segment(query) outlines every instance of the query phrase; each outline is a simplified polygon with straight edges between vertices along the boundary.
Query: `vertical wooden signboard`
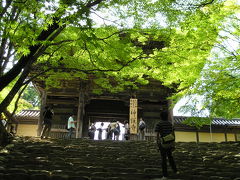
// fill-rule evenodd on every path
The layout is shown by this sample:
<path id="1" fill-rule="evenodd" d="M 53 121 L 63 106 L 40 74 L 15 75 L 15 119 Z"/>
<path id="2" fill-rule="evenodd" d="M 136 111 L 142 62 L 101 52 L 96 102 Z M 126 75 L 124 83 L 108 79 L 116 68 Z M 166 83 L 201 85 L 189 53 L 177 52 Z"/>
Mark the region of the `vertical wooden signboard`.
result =
<path id="1" fill-rule="evenodd" d="M 137 134 L 137 110 L 138 100 L 136 99 L 130 99 L 130 104 L 129 117 L 130 133 L 133 134 Z"/>

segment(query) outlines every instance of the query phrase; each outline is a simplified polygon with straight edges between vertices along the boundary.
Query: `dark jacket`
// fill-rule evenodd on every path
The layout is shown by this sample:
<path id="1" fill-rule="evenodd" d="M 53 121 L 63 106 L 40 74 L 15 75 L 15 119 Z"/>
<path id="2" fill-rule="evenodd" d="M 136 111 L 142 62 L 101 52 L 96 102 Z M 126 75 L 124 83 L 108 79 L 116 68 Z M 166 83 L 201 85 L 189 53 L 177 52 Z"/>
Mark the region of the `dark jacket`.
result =
<path id="1" fill-rule="evenodd" d="M 155 132 L 159 132 L 161 136 L 162 137 L 163 137 L 173 132 L 174 130 L 174 129 L 172 125 L 169 121 L 159 121 L 156 126 L 155 128 Z"/>
<path id="2" fill-rule="evenodd" d="M 53 114 L 51 110 L 50 109 L 46 110 L 43 114 L 44 118 L 44 124 L 50 124 L 51 123 Z"/>

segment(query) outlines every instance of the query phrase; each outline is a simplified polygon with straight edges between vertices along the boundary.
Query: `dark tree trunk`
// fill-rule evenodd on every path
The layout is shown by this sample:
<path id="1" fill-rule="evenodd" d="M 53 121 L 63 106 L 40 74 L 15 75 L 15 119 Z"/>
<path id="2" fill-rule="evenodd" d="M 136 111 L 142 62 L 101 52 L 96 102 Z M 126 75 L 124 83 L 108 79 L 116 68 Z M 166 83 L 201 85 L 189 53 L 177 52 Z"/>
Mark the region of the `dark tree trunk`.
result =
<path id="1" fill-rule="evenodd" d="M 29 51 L 30 49 L 30 54 L 26 56 L 22 56 L 19 60 L 17 64 L 8 72 L 2 76 L 0 78 L 0 91 L 3 89 L 18 76 L 21 72 L 21 71 L 29 62 L 30 61 L 34 62 L 39 56 L 35 56 L 37 55 L 43 45 L 41 44 L 36 44 L 38 45 L 30 46 Z M 46 40 L 50 41 L 54 39 L 65 27 L 67 25 L 64 25 L 60 27 L 58 23 L 58 22 L 61 17 L 56 17 L 52 20 L 54 20 L 54 23 L 53 24 L 49 26 L 47 30 L 42 30 L 42 32 L 41 32 L 36 40 L 37 41 L 41 42 Z M 90 1 L 86 4 L 86 8 L 89 10 L 90 8 L 99 4 L 104 0 L 96 0 L 94 1 Z"/>
<path id="2" fill-rule="evenodd" d="M 5 128 L 1 122 L 0 123 L 0 146 L 2 146 L 6 145 L 10 143 L 13 137 L 13 135 L 12 134 L 8 132 L 10 126 L 8 125 L 12 125 L 14 122 L 16 125 L 17 121 L 16 118 L 11 116 L 11 113 L 8 111 L 4 111 L 4 115 L 6 116 L 8 120 L 7 121 L 7 125 L 6 123 Z"/>
<path id="3" fill-rule="evenodd" d="M 30 72 L 30 69 L 32 65 L 42 53 L 46 50 L 47 46 L 45 46 L 41 44 L 36 44 L 38 45 L 31 46 L 29 47 L 30 53 L 26 56 L 22 56 L 14 67 L 4 75 L 0 76 L 0 91 L 1 91 L 6 87 L 19 75 L 20 75 L 20 77 L 5 99 L 1 102 L 0 107 L 0 114 L 5 111 L 7 107 L 10 103 L 23 84 Z M 43 42 L 46 40 L 50 41 L 55 39 L 58 35 L 65 27 L 66 26 L 61 26 L 61 28 L 58 24 L 58 21 L 60 17 L 54 19 L 54 23 L 48 27 L 48 29 L 41 32 L 36 40 L 36 41 Z M 6 130 L 3 126 L 1 122 L 0 124 L 0 145 L 5 144 L 9 142 L 9 135 Z M 95 0 L 96 1 L 91 1 L 85 6 L 89 9 L 93 6 L 97 5 L 103 1 L 104 0 Z"/>
<path id="4" fill-rule="evenodd" d="M 43 54 L 47 47 L 48 46 L 42 46 L 38 45 L 40 46 L 32 46 L 31 49 L 32 50 L 30 54 L 24 58 L 24 62 L 20 60 L 23 64 L 18 66 L 16 66 L 12 69 L 17 68 L 16 70 L 18 71 L 20 70 L 17 75 L 14 71 L 11 70 L 6 74 L 4 76 L 0 77 L 0 82 L 2 81 L 1 85 L 0 86 L 7 86 L 13 79 L 11 80 L 5 79 L 11 75 L 15 76 L 19 75 L 19 73 L 21 73 L 20 78 L 18 80 L 15 84 L 14 86 L 8 94 L 6 98 L 1 102 L 0 107 L 0 113 L 1 113 L 6 110 L 7 107 L 10 103 L 16 94 L 22 86 L 23 85 L 25 80 L 29 74 L 31 69 L 32 64 L 37 60 L 37 58 Z M 43 31 L 46 33 L 41 33 L 41 37 L 40 39 L 44 37 L 45 39 L 52 40 L 57 37 L 60 32 L 65 28 L 65 26 L 59 27 L 58 25 L 54 28 L 52 27 L 48 30 L 50 31 Z M 8 80 L 8 82 L 4 82 L 7 80 Z M 23 71 L 21 74 L 22 69 Z"/>
<path id="5" fill-rule="evenodd" d="M 0 124 L 0 146 L 2 146 L 6 145 L 10 143 L 10 137 L 11 137 L 9 133 L 8 133 L 6 129 L 2 124 L 1 122 Z"/>
<path id="6" fill-rule="evenodd" d="M 0 77 L 0 83 L 1 81 L 0 87 L 0 91 L 3 89 L 18 76 L 25 67 L 30 63 L 32 64 L 39 56 L 40 55 L 37 55 L 41 47 L 44 47 L 40 44 L 38 45 L 32 46 L 28 49 L 30 49 L 30 54 L 26 56 L 22 56 L 16 65 L 14 65 L 12 69 L 7 72 L 7 73 Z M 55 30 L 56 31 L 59 27 L 60 26 L 56 23 L 54 23 L 47 29 L 49 30 L 43 30 L 40 34 L 36 40 L 39 41 L 43 41 L 49 39 L 49 38 Z M 46 47 L 45 48 L 46 50 Z"/>
<path id="7" fill-rule="evenodd" d="M 29 67 L 28 69 L 27 67 L 22 73 L 20 77 L 17 82 L 16 82 L 14 86 L 2 102 L 1 101 L 0 108 L 0 113 L 5 111 L 8 105 L 10 104 L 14 97 L 22 86 L 24 81 L 27 77 L 30 71 Z"/>

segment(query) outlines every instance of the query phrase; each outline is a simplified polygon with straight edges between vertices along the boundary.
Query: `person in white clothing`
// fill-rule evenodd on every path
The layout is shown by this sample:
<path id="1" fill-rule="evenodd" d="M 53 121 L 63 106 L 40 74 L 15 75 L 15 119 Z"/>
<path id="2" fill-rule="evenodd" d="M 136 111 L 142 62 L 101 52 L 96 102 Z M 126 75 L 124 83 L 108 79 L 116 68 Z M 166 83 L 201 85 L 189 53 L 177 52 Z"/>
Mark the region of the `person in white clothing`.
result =
<path id="1" fill-rule="evenodd" d="M 129 140 L 130 136 L 129 138 L 130 134 L 130 131 L 128 121 L 124 121 L 124 130 L 125 128 L 124 134 L 124 138 L 125 140 Z"/>
<path id="2" fill-rule="evenodd" d="M 145 140 L 145 133 L 146 123 L 142 120 L 144 119 L 140 118 L 139 127 L 139 140 Z"/>
<path id="3" fill-rule="evenodd" d="M 73 131 L 74 131 L 76 127 L 75 126 L 76 121 L 74 121 L 74 115 L 73 114 L 69 117 L 68 122 L 68 127 L 67 127 L 69 132 L 68 133 L 67 138 L 71 139 L 71 135 L 72 137 Z"/>
<path id="4" fill-rule="evenodd" d="M 104 123 L 102 122 L 100 127 L 96 130 L 98 130 L 98 140 L 102 140 L 102 136 Z"/>

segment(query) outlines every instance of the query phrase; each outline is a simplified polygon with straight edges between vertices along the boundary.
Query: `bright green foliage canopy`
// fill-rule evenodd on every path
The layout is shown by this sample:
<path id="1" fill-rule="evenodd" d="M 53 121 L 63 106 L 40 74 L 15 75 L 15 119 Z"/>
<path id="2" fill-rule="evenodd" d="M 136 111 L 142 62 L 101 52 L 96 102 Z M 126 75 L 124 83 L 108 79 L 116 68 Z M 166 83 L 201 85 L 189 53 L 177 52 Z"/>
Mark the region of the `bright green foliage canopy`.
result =
<path id="1" fill-rule="evenodd" d="M 219 40 L 219 33 L 224 24 L 229 23 L 228 18 L 232 16 L 237 5 L 233 0 L 163 0 L 159 1 L 153 0 L 94 0 L 75 1 L 71 0 L 19 0 L 17 1 L 2 1 L 1 7 L 0 30 L 2 46 L 1 51 L 1 76 L 5 74 L 7 66 L 11 61 L 18 62 L 25 57 L 30 57 L 28 63 L 34 66 L 24 65 L 18 75 L 28 73 L 29 67 L 38 67 L 38 71 L 46 71 L 40 78 L 45 79 L 47 86 L 57 86 L 62 79 L 73 79 L 92 80 L 92 84 L 96 93 L 100 93 L 104 89 L 113 92 L 117 92 L 127 88 L 136 88 L 140 84 L 147 84 L 149 79 L 156 79 L 162 84 L 175 90 L 176 94 L 172 98 L 176 101 L 187 93 L 201 75 L 201 72 L 209 58 L 212 49 Z M 152 41 L 160 43 L 149 50 L 143 48 L 149 47 Z"/>
<path id="2" fill-rule="evenodd" d="M 48 63 L 45 69 L 49 68 L 49 63 L 53 68 L 52 72 L 48 72 L 47 84 L 52 86 L 60 84 L 56 80 L 76 78 L 85 79 L 89 78 L 89 73 L 94 74 L 94 83 L 100 87 L 94 90 L 108 89 L 109 91 L 116 92 L 128 88 L 137 88 L 137 84 L 147 84 L 149 79 L 154 78 L 164 85 L 174 89 L 178 94 L 174 97 L 182 97 L 187 89 L 189 89 L 200 76 L 200 74 L 210 54 L 210 52 L 217 40 L 219 28 L 226 17 L 231 14 L 231 10 L 227 8 L 223 3 L 215 3 L 207 5 L 202 8 L 192 7 L 192 11 L 188 11 L 179 7 L 174 8 L 169 5 L 165 7 L 163 3 L 158 2 L 156 6 L 164 8 L 162 16 L 167 18 L 165 21 L 170 24 L 165 27 L 160 27 L 155 25 L 162 19 L 156 19 L 155 23 L 148 28 L 139 28 L 140 24 L 136 23 L 135 27 L 130 28 L 116 27 L 113 25 L 105 25 L 98 28 L 89 28 L 85 29 L 73 26 L 66 29 L 55 41 L 53 46 L 48 49 L 49 53 L 38 60 L 39 63 Z M 139 45 L 143 46 L 148 44 L 149 41 L 154 41 L 163 42 L 164 48 L 156 48 L 149 52 L 145 52 Z M 182 22 L 176 18 L 182 18 Z M 171 7 L 171 17 L 169 13 Z M 137 17 L 141 17 L 138 13 Z M 138 21 L 143 21 L 137 18 Z"/>
<path id="3" fill-rule="evenodd" d="M 193 114 L 198 115 L 207 110 L 210 117 L 224 117 L 229 119 L 236 118 L 240 116 L 239 112 L 240 106 L 239 100 L 240 96 L 239 81 L 240 76 L 239 71 L 239 65 L 240 61 L 239 57 L 239 50 L 240 38 L 239 25 L 240 19 L 239 20 L 240 7 L 238 3 L 238 7 L 230 2 L 226 3 L 228 10 L 234 12 L 234 13 L 226 17 L 224 21 L 219 27 L 219 34 L 217 40 L 211 52 L 211 56 L 208 58 L 204 68 L 201 74 L 201 79 L 198 79 L 192 88 L 188 90 L 188 94 L 192 95 L 193 94 L 199 96 L 192 96 L 191 101 L 182 109 L 187 111 L 191 110 Z M 201 107 L 197 108 L 195 106 L 201 102 Z"/>

